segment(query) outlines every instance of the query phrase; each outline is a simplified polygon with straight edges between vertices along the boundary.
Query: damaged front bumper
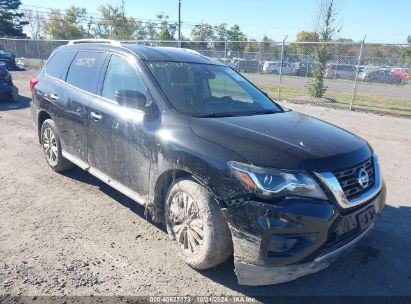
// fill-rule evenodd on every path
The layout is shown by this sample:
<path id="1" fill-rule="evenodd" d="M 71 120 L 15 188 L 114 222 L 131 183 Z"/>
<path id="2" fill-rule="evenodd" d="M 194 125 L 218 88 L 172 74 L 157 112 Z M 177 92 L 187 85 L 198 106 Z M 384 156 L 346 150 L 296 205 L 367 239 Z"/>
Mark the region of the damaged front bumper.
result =
<path id="1" fill-rule="evenodd" d="M 356 245 L 356 244 L 367 236 L 373 228 L 374 224 L 371 224 L 368 228 L 357 237 L 341 247 L 331 252 L 318 257 L 313 262 L 295 265 L 266 267 L 235 261 L 235 269 L 239 284 L 244 285 L 257 286 L 262 285 L 277 284 L 290 281 L 309 274 L 317 272 L 326 268 L 340 256 Z"/>
<path id="2" fill-rule="evenodd" d="M 293 280 L 305 275 L 317 272 L 327 267 L 335 260 L 367 236 L 373 228 L 376 216 L 380 213 L 385 203 L 385 185 L 380 192 L 362 205 L 349 210 L 341 210 L 330 202 L 294 197 L 288 198 L 274 204 L 250 200 L 243 201 L 236 205 L 223 210 L 231 231 L 233 240 L 235 269 L 239 284 L 246 285 L 265 285 L 276 284 Z"/>

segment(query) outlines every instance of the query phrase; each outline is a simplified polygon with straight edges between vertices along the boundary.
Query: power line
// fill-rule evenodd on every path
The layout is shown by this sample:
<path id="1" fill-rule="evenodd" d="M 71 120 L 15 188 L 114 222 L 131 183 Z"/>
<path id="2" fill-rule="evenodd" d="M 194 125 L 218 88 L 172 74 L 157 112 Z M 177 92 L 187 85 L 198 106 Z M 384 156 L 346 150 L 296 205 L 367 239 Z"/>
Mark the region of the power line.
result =
<path id="1" fill-rule="evenodd" d="M 21 11 L 29 11 L 38 12 L 46 14 L 53 12 L 61 15 L 65 15 L 60 11 L 68 11 L 69 9 L 70 8 L 61 9 L 57 8 L 45 7 L 42 6 L 28 5 L 23 4 L 20 6 L 25 7 L 30 7 L 28 8 L 20 8 Z M 100 17 L 96 19 L 101 19 L 103 14 L 99 13 L 91 13 L 87 11 L 83 14 L 87 15 L 96 16 Z M 156 19 L 152 19 L 136 18 L 136 19 L 147 22 L 153 22 L 157 23 L 160 22 Z M 200 23 L 190 22 L 185 22 L 184 24 L 193 26 L 200 25 Z M 170 20 L 166 22 L 171 23 L 178 24 L 178 21 Z M 31 8 L 36 8 L 36 10 L 35 10 Z M 38 10 L 38 9 L 42 9 L 43 10 Z"/>

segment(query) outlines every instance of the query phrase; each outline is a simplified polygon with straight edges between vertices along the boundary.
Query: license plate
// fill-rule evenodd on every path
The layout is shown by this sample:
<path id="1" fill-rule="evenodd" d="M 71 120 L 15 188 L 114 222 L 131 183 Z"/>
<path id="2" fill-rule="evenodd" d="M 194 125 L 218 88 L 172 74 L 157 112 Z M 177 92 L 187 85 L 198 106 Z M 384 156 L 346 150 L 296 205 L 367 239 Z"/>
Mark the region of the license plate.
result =
<path id="1" fill-rule="evenodd" d="M 337 233 L 339 236 L 344 234 L 356 228 L 357 228 L 357 221 L 355 217 L 355 216 L 350 215 L 352 216 L 348 216 L 342 219 L 338 225 L 337 229 Z"/>
<path id="2" fill-rule="evenodd" d="M 360 226 L 361 230 L 364 230 L 374 222 L 376 215 L 375 207 L 373 205 L 372 207 L 359 214 L 358 215 L 358 222 Z"/>

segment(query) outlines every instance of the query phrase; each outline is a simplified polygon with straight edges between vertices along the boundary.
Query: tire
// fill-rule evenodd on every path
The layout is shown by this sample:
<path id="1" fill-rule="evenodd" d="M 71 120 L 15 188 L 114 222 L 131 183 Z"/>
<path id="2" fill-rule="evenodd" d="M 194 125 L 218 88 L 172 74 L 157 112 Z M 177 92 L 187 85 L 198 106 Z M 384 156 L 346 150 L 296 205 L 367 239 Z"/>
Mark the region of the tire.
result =
<path id="1" fill-rule="evenodd" d="M 57 129 L 53 120 L 48 119 L 43 122 L 41 129 L 41 143 L 43 151 L 45 155 L 46 160 L 48 164 L 54 171 L 58 172 L 62 172 L 72 168 L 74 165 L 69 161 L 62 156 L 61 142 L 58 136 Z"/>
<path id="2" fill-rule="evenodd" d="M 195 269 L 206 269 L 211 268 L 225 261 L 233 253 L 233 248 L 230 230 L 217 202 L 211 194 L 203 187 L 194 181 L 185 179 L 183 180 L 178 180 L 170 187 L 165 204 L 165 220 L 168 234 L 177 248 L 179 255 L 185 263 Z"/>

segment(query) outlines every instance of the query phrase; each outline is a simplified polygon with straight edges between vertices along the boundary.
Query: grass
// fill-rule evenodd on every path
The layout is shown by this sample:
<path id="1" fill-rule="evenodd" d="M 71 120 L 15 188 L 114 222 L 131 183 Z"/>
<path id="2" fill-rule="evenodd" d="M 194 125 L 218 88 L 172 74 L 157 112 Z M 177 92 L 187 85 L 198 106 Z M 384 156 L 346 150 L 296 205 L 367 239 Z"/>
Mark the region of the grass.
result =
<path id="1" fill-rule="evenodd" d="M 380 95 L 364 94 L 357 94 L 354 101 L 353 107 L 354 109 L 365 110 L 372 112 L 391 114 L 397 116 L 405 116 L 411 118 L 411 100 L 404 100 L 403 98 L 389 97 L 385 97 Z M 351 104 L 352 93 L 338 92 L 326 92 L 324 97 L 328 102 L 323 99 L 310 98 L 307 91 L 305 88 L 295 88 L 283 86 L 281 88 L 280 100 L 285 100 L 298 103 L 309 103 L 321 106 L 340 108 L 349 108 L 350 102 Z M 257 84 L 260 88 L 268 93 L 272 98 L 277 99 L 278 86 L 274 85 Z"/>

